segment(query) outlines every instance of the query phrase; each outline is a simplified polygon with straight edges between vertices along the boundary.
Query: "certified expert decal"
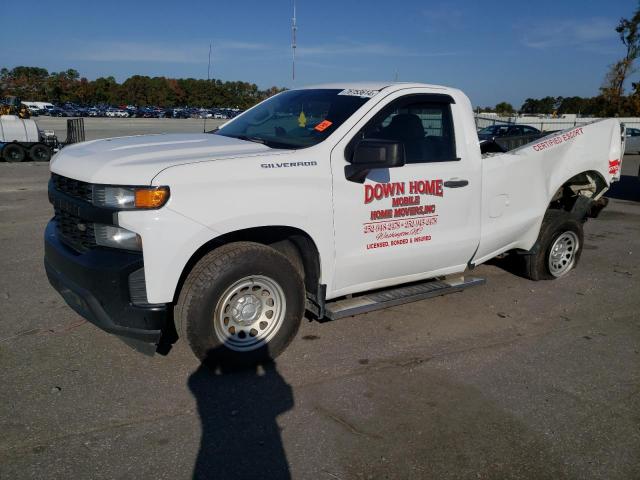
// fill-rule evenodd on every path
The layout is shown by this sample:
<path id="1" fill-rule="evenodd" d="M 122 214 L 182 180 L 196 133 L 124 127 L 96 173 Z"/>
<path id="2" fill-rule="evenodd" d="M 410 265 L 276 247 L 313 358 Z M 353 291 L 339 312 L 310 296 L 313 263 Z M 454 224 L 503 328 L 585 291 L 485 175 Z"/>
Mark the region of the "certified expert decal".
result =
<path id="1" fill-rule="evenodd" d="M 363 224 L 363 233 L 365 237 L 367 250 L 400 246 L 430 241 L 432 237 L 429 230 L 438 223 L 437 205 L 426 200 L 430 197 L 443 197 L 443 182 L 440 178 L 434 180 L 414 180 L 407 182 L 394 182 L 370 184 L 364 184 L 364 205 L 372 204 L 374 208 L 369 211 L 369 218 Z"/>
<path id="2" fill-rule="evenodd" d="M 535 151 L 541 151 L 550 148 L 554 147 L 561 144 L 572 140 L 579 136 L 583 135 L 583 127 L 578 127 L 563 133 L 559 133 L 553 136 L 546 138 L 539 142 L 535 144 L 531 147 Z"/>

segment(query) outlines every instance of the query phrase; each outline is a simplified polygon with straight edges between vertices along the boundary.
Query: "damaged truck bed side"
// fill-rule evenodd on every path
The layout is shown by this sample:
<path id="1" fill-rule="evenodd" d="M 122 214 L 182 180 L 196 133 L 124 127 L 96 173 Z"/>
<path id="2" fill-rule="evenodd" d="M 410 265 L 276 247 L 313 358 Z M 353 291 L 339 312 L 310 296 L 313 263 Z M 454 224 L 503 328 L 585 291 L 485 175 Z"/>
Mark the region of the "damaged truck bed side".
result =
<path id="1" fill-rule="evenodd" d="M 164 349 L 179 337 L 185 338 L 197 357 L 213 365 L 255 363 L 274 357 L 288 346 L 306 312 L 318 318 L 338 318 L 457 291 L 483 283 L 483 279 L 464 274 L 479 264 L 504 253 L 520 254 L 525 275 L 534 280 L 563 278 L 576 266 L 583 248 L 583 223 L 605 206 L 602 195 L 619 176 L 624 147 L 624 126 L 611 118 L 544 137 L 507 153 L 482 155 L 470 102 L 460 90 L 433 85 L 397 83 L 393 84 L 332 84 L 286 91 L 270 98 L 225 124 L 213 134 L 136 136 L 86 142 L 65 148 L 52 159 L 49 197 L 56 213 L 45 231 L 45 264 L 49 280 L 72 308 L 104 330 Z"/>
<path id="2" fill-rule="evenodd" d="M 498 154 L 484 154 L 483 159 L 483 217 L 481 241 L 473 263 L 479 264 L 502 252 L 517 248 L 530 251 L 537 238 L 544 212 L 549 208 L 571 212 L 577 218 L 583 219 L 589 212 L 596 216 L 607 199 L 602 198 L 611 181 L 619 180 L 624 138 L 623 128 L 616 119 L 606 119 L 555 133 L 539 139 L 512 151 Z"/>

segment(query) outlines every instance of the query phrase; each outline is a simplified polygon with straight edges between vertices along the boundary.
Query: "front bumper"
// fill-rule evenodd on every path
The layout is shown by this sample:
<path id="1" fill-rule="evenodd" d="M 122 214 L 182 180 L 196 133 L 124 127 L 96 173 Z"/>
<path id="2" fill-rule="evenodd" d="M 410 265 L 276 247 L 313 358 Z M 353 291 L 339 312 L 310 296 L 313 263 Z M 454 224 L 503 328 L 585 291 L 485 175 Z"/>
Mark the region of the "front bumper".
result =
<path id="1" fill-rule="evenodd" d="M 51 285 L 59 292 L 69 306 L 83 317 L 106 332 L 148 343 L 158 344 L 168 322 L 169 308 L 166 304 L 158 304 L 141 306 L 132 304 L 129 289 L 129 275 L 143 268 L 143 259 L 142 254 L 103 248 L 96 248 L 83 253 L 76 252 L 61 242 L 56 231 L 56 223 L 54 219 L 48 223 L 45 232 L 45 253 L 44 260 L 46 272 Z"/>

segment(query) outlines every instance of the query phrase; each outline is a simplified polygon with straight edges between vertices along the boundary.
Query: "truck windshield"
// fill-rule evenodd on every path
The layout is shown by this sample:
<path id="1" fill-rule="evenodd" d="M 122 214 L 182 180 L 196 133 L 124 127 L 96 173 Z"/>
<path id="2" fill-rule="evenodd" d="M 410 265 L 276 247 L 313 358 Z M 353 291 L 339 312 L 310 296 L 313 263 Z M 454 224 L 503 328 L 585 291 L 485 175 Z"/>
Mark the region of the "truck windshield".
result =
<path id="1" fill-rule="evenodd" d="M 219 129 L 215 134 L 261 143 L 274 148 L 283 148 L 296 149 L 310 147 L 323 141 L 361 106 L 370 99 L 343 93 L 350 92 L 337 89 L 310 89 L 287 91 L 270 98 L 255 108 L 241 115 L 228 124 Z"/>

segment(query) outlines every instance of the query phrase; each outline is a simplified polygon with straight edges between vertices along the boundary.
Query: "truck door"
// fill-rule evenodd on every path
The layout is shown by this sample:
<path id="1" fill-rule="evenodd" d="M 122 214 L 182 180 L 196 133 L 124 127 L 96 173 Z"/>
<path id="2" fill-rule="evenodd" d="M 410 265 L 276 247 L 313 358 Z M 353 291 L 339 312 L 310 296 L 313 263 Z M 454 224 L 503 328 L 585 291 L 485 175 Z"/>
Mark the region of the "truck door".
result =
<path id="1" fill-rule="evenodd" d="M 411 94 L 399 92 L 389 95 L 370 111 L 332 151 L 331 160 L 333 178 L 335 245 L 335 277 L 329 297 L 462 271 L 478 246 L 480 226 L 480 158 L 473 158 L 468 152 L 470 143 L 477 149 L 477 135 L 470 142 L 465 140 L 464 129 L 458 122 L 467 115 L 473 129 L 471 105 L 457 106 L 451 96 L 439 94 L 413 93 L 417 89 L 411 89 Z M 378 138 L 403 142 L 406 155 L 406 166 L 371 170 L 362 184 L 345 178 L 345 169 L 359 139 Z"/>

